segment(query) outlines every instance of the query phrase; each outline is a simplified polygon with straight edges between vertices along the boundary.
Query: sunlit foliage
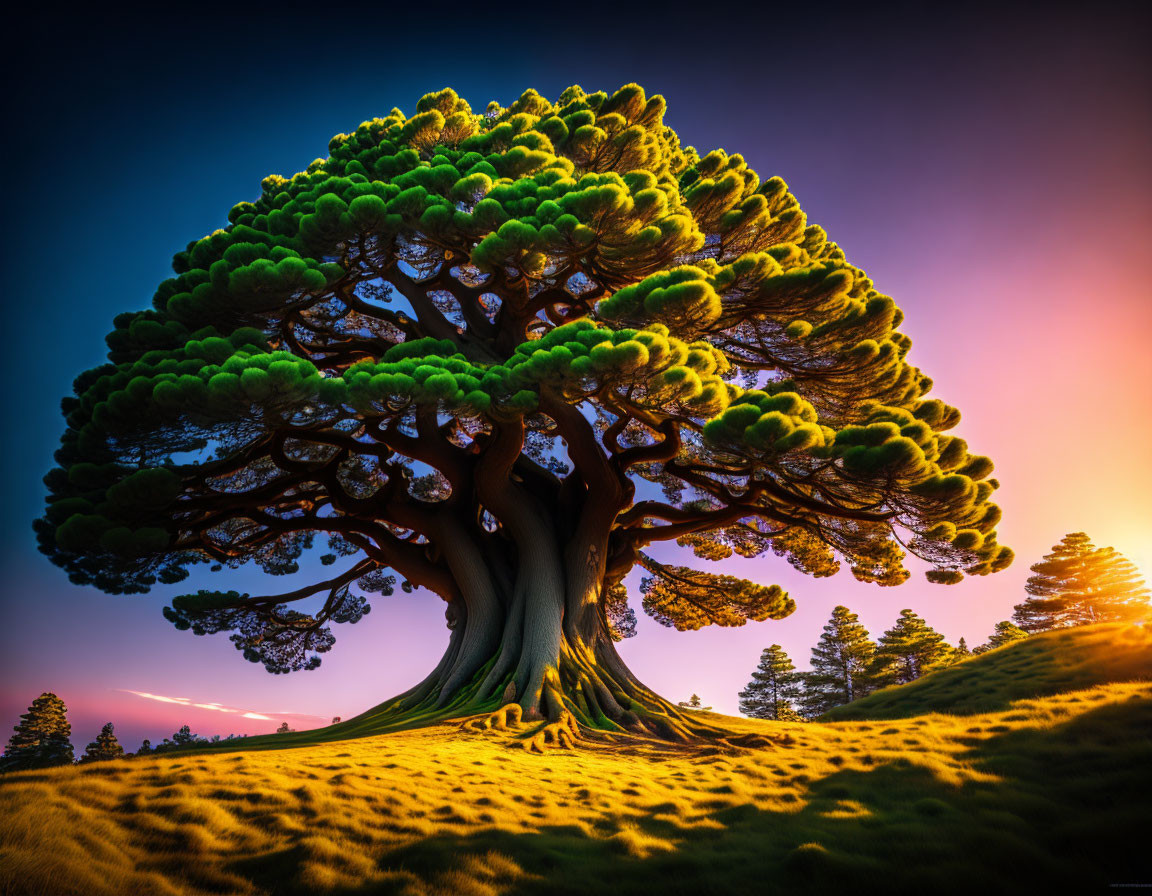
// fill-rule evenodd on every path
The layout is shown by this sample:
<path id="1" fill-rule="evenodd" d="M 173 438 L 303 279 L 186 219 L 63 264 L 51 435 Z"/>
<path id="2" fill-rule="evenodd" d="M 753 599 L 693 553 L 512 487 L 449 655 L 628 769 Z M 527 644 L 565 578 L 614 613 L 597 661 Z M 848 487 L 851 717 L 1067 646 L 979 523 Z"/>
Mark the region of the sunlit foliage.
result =
<path id="1" fill-rule="evenodd" d="M 53 693 L 47 692 L 37 697 L 15 727 L 0 762 L 0 772 L 31 768 L 40 768 L 73 763 L 74 749 L 70 741 L 71 727 L 67 719 L 67 709 L 63 701 Z"/>
<path id="2" fill-rule="evenodd" d="M 870 638 L 868 631 L 859 623 L 857 615 L 843 606 L 836 606 L 818 642 L 812 649 L 809 672 L 803 674 L 804 695 L 803 700 L 803 714 L 812 717 L 820 715 L 833 707 L 849 703 L 867 694 L 872 688 L 870 669 L 877 646 Z"/>
<path id="3" fill-rule="evenodd" d="M 705 561 L 773 554 L 814 577 L 846 567 L 857 580 L 888 586 L 906 581 L 908 553 L 928 561 L 930 581 L 946 584 L 1006 568 L 1013 554 L 997 542 L 992 463 L 953 434 L 960 412 L 928 395 L 932 381 L 909 361 L 902 312 L 805 213 L 780 177 L 761 178 L 740 155 L 687 147 L 663 121 L 666 102 L 631 83 L 610 94 L 571 87 L 552 101 L 529 89 L 513 103 L 477 112 L 451 89 L 425 95 L 409 115 L 397 109 L 332 139 L 328 154 L 292 177 L 267 176 L 255 198 L 232 207 L 225 227 L 187 244 L 147 310 L 120 313 L 108 338 L 108 362 L 77 377 L 39 531 L 41 548 L 78 583 L 127 594 L 181 581 L 197 563 L 232 568 L 251 561 L 271 575 L 292 575 L 320 537 L 328 542 L 320 561 L 344 570 L 313 586 L 261 597 L 224 589 L 179 596 L 166 613 L 174 625 L 200 634 L 228 631 L 243 656 L 276 672 L 315 668 L 334 641 L 330 623 L 354 623 L 370 609 L 363 594 L 422 587 L 446 600 L 453 645 L 435 680 L 411 699 L 447 702 L 467 684 L 479 704 L 512 693 L 527 711 L 572 712 L 585 724 L 664 725 L 665 719 L 634 719 L 634 704 L 664 715 L 619 664 L 611 642 L 634 632 L 634 616 L 620 583 L 637 563 L 647 568 L 642 605 L 659 623 L 683 630 L 784 617 L 795 604 L 779 587 L 657 562 L 644 552 L 653 543 L 679 540 Z"/>
<path id="4" fill-rule="evenodd" d="M 1152 618 L 1152 595 L 1134 563 L 1110 547 L 1096 548 L 1084 532 L 1067 534 L 1042 560 L 1031 567 L 1033 574 L 1026 583 L 1027 599 L 1014 608 L 1013 620 L 1023 631 L 1030 632 L 1107 621 L 1137 621 Z"/>

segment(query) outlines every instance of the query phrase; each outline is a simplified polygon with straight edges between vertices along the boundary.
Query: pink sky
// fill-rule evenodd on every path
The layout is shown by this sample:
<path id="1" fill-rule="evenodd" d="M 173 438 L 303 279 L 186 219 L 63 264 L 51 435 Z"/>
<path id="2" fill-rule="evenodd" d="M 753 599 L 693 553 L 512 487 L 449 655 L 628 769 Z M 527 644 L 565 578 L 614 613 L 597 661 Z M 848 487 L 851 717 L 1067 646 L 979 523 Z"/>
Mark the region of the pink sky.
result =
<path id="1" fill-rule="evenodd" d="M 70 707 L 76 743 L 84 744 L 112 719 L 129 749 L 188 724 L 200 734 L 269 733 L 283 720 L 298 728 L 356 714 L 415 683 L 434 666 L 447 639 L 441 602 L 423 595 L 380 598 L 361 624 L 336 627 L 337 645 L 315 672 L 276 677 L 243 660 L 223 635 L 201 638 L 173 629 L 159 611 L 175 588 L 125 599 L 74 587 L 31 548 L 28 522 L 39 510 L 39 476 L 60 433 L 56 399 L 79 367 L 92 363 L 112 313 L 145 304 L 173 248 L 220 225 L 221 214 L 272 170 L 292 172 L 323 151 L 329 134 L 396 104 L 410 108 L 422 91 L 452 83 L 479 109 L 492 96 L 506 100 L 529 83 L 548 93 L 577 81 L 592 89 L 638 80 L 668 97 L 670 123 L 689 144 L 740 151 L 762 176 L 782 175 L 810 216 L 905 310 L 913 360 L 935 380 L 934 395 L 962 409 L 957 432 L 996 462 L 1004 515 L 999 538 L 1017 551 L 1016 565 L 1000 574 L 951 587 L 931 586 L 919 575 L 895 590 L 858 584 L 847 575 L 811 580 L 772 557 L 738 563 L 741 574 L 788 588 L 798 608 L 788 620 L 686 633 L 660 628 L 637 608 L 639 634 L 620 649 L 640 678 L 675 702 L 694 692 L 720 711 L 732 712 L 764 646 L 779 642 L 802 668 L 834 604 L 846 604 L 877 637 L 908 606 L 949 638 L 979 644 L 1022 598 L 1029 567 L 1067 532 L 1081 530 L 1152 572 L 1152 291 L 1147 270 L 1152 234 L 1152 137 L 1146 93 L 1147 56 L 1115 21 L 1090 18 L 965 23 L 954 47 L 878 33 L 868 63 L 830 47 L 778 48 L 812 70 L 791 88 L 758 61 L 741 75 L 737 53 L 700 72 L 673 65 L 652 73 L 622 54 L 614 61 L 509 59 L 506 71 L 469 82 L 445 74 L 420 88 L 399 79 L 357 79 L 364 92 L 285 109 L 224 91 L 200 103 L 221 116 L 189 125 L 167 91 L 154 104 L 177 117 L 138 146 L 127 146 L 101 116 L 127 114 L 101 93 L 89 111 L 93 172 L 81 206 L 56 171 L 40 177 L 22 220 L 34 236 L 57 224 L 36 217 L 63 204 L 86 210 L 92 245 L 76 245 L 76 263 L 59 269 L 40 235 L 21 250 L 16 294 L 40 295 L 43 270 L 54 270 L 62 300 L 73 301 L 68 349 L 55 343 L 51 303 L 24 303 L 14 329 L 31 335 L 11 347 L 15 381 L 45 357 L 68 357 L 45 372 L 36 395 L 13 389 L 11 418 L 32 420 L 4 467 L 13 534 L 5 546 L 0 722 L 10 723 L 44 690 L 55 690 Z M 258 573 L 202 585 L 267 592 Z M 152 219 L 138 215 L 158 194 L 180 197 Z M 101 242 L 104 221 L 116 221 L 114 245 Z M 788 114 L 774 114 L 764 99 L 784 103 Z M 304 583 L 274 581 L 276 591 Z M 90 300 L 89 283 L 105 284 Z"/>

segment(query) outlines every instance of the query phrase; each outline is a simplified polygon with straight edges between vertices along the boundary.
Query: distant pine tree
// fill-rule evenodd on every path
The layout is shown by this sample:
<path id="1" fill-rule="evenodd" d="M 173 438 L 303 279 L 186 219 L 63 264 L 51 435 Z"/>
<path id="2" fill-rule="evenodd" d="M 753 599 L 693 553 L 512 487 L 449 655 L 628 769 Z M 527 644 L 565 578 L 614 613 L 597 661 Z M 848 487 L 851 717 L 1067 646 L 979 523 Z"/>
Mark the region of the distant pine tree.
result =
<path id="1" fill-rule="evenodd" d="M 110 722 L 104 725 L 96 740 L 88 744 L 83 755 L 79 761 L 85 763 L 123 758 L 125 754 L 114 733 L 114 724 Z"/>
<path id="2" fill-rule="evenodd" d="M 171 738 L 167 738 L 154 748 L 154 752 L 167 752 L 207 743 L 208 740 L 192 733 L 189 726 L 184 725 Z"/>
<path id="3" fill-rule="evenodd" d="M 702 706 L 701 700 L 699 696 L 693 693 L 688 701 L 681 701 L 678 705 L 682 707 L 704 711 L 709 711 L 713 708 Z"/>
<path id="4" fill-rule="evenodd" d="M 1024 588 L 1030 597 L 1014 608 L 1013 621 L 1023 630 L 1030 633 L 1100 622 L 1142 621 L 1152 617 L 1152 597 L 1135 564 L 1110 547 L 1096 548 L 1084 532 L 1067 534 L 1041 561 L 1031 567 L 1032 574 Z"/>
<path id="5" fill-rule="evenodd" d="M 957 645 L 952 649 L 952 653 L 945 664 L 949 666 L 953 665 L 973 655 L 973 651 L 968 647 L 965 639 L 961 637 Z"/>
<path id="6" fill-rule="evenodd" d="M 71 731 L 64 702 L 54 693 L 46 692 L 36 698 L 16 726 L 0 761 L 0 771 L 40 768 L 69 764 L 74 761 L 74 749 L 70 741 Z"/>
<path id="7" fill-rule="evenodd" d="M 944 636 L 927 625 L 925 621 L 910 609 L 900 611 L 900 616 L 893 628 L 885 632 L 880 639 L 870 667 L 871 678 L 876 687 L 909 683 L 931 669 L 947 663 L 953 654 L 953 648 L 945 642 Z"/>
<path id="8" fill-rule="evenodd" d="M 149 739 L 144 739 L 140 747 L 137 751 L 135 755 L 140 756 L 148 755 L 154 752 L 153 748 Z"/>
<path id="9" fill-rule="evenodd" d="M 836 606 L 811 656 L 811 671 L 803 675 L 804 694 L 802 704 L 804 716 L 815 717 L 836 706 L 847 704 L 867 694 L 872 690 L 868 672 L 876 646 L 870 639 L 868 631 L 858 621 L 858 616 L 843 606 Z"/>
<path id="10" fill-rule="evenodd" d="M 759 664 L 748 685 L 739 695 L 739 708 L 742 713 L 754 718 L 777 720 L 795 720 L 801 718 L 796 708 L 803 695 L 801 677 L 795 670 L 794 664 L 780 645 L 773 644 L 762 652 Z"/>
<path id="11" fill-rule="evenodd" d="M 1009 621 L 1005 620 L 996 624 L 994 632 L 986 644 L 979 646 L 974 652 L 979 655 L 986 652 L 1016 641 L 1022 640 L 1028 637 L 1028 633 Z"/>

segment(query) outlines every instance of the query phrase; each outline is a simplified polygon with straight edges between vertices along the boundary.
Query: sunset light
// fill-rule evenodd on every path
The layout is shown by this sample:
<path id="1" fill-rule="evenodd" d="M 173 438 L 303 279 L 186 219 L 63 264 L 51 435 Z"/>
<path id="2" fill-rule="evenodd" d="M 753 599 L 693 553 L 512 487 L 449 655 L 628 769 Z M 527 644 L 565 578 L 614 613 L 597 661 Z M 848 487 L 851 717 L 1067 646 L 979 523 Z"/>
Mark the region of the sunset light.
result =
<path id="1" fill-rule="evenodd" d="M 1152 226 L 1149 11 L 1124 0 L 1079 9 L 724 6 L 681 17 L 670 8 L 344 8 L 154 12 L 118 21 L 26 10 L 11 75 L 14 128 L 5 309 L 8 438 L 3 440 L 0 713 L 12 731 L 0 762 L 0 891 L 43 895 L 145 893 L 595 893 L 1016 892 L 1152 885 L 1152 868 L 1132 842 L 1149 769 L 1152 689 L 1152 294 L 1146 269 Z"/>

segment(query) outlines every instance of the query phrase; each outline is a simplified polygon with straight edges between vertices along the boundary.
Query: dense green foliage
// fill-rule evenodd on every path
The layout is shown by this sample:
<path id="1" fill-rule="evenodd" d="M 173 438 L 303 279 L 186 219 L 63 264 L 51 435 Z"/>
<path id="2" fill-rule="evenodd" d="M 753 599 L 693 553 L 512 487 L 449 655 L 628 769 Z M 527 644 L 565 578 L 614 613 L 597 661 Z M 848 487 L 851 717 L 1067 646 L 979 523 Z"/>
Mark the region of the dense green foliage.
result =
<path id="1" fill-rule="evenodd" d="M 739 709 L 742 714 L 755 718 L 777 720 L 797 720 L 801 718 L 797 708 L 803 695 L 802 680 L 793 663 L 781 646 L 774 644 L 764 650 L 757 668 L 746 688 L 740 692 Z"/>
<path id="2" fill-rule="evenodd" d="M 810 671 L 803 675 L 804 692 L 803 711 L 806 716 L 812 717 L 820 715 L 833 707 L 852 702 L 871 691 L 870 669 L 876 648 L 867 631 L 858 621 L 858 616 L 843 606 L 836 606 L 818 642 L 811 652 Z"/>
<path id="3" fill-rule="evenodd" d="M 885 688 L 847 705 L 829 709 L 822 720 L 899 719 L 930 713 L 972 714 L 1006 709 L 1012 701 L 1046 696 L 1108 683 L 1152 680 L 1152 630 L 1138 625 L 1110 623 L 1056 630 L 1038 634 L 993 650 L 986 650 L 966 660 L 933 671 L 908 684 Z"/>
<path id="4" fill-rule="evenodd" d="M 906 580 L 908 552 L 929 562 L 929 580 L 946 584 L 1006 568 L 1013 553 L 997 542 L 992 462 L 952 434 L 960 412 L 929 395 L 931 380 L 909 362 L 902 312 L 803 212 L 780 177 L 761 179 L 740 155 L 687 148 L 664 122 L 665 100 L 630 84 L 610 95 L 571 87 L 553 102 L 530 90 L 506 108 L 494 103 L 479 115 L 450 88 L 420 98 L 411 117 L 396 109 L 330 141 L 329 154 L 292 177 L 268 176 L 255 199 L 236 204 L 223 227 L 179 251 L 150 308 L 116 316 L 106 364 L 81 374 L 63 407 L 67 423 L 39 530 L 41 548 L 77 582 L 125 594 L 183 580 L 197 563 L 232 568 L 251 561 L 271 575 L 293 574 L 318 535 L 327 541 L 321 563 L 345 566 L 333 578 L 280 595 L 206 589 L 174 599 L 165 616 L 196 635 L 227 631 L 246 658 L 277 672 L 315 668 L 334 642 L 331 623 L 356 623 L 369 609 L 366 595 L 422 587 L 446 600 L 452 641 L 437 678 L 412 698 L 446 705 L 464 686 L 475 688 L 474 709 L 513 693 L 527 712 L 569 710 L 588 725 L 650 727 L 634 710 L 655 700 L 629 678 L 610 642 L 636 631 L 622 580 L 637 563 L 645 567 L 642 607 L 662 624 L 685 630 L 787 616 L 796 604 L 778 587 L 655 561 L 644 548 L 676 540 L 705 561 L 775 554 L 809 575 L 832 575 L 844 565 L 861 581 L 893 586 Z"/>
<path id="5" fill-rule="evenodd" d="M 1134 563 L 1110 547 L 1096 548 L 1084 532 L 1067 534 L 1042 560 L 1031 567 L 1033 574 L 1026 583 L 1027 599 L 1015 607 L 1013 619 L 1026 633 L 1070 626 L 1113 621 L 1137 621 L 1152 618 L 1152 595 Z"/>
<path id="6" fill-rule="evenodd" d="M 61 699 L 52 693 L 47 692 L 37 697 L 15 727 L 0 762 L 0 771 L 7 771 L 70 764 L 74 758 L 74 749 L 70 741 L 71 728 L 67 718 L 67 708 Z"/>
<path id="7" fill-rule="evenodd" d="M 88 744 L 83 755 L 79 761 L 83 763 L 90 762 L 104 761 L 122 758 L 125 756 L 125 752 L 115 736 L 113 723 L 109 722 L 104 725 L 96 740 Z"/>
<path id="8" fill-rule="evenodd" d="M 954 649 L 944 641 L 944 636 L 927 625 L 924 620 L 910 609 L 901 610 L 897 623 L 880 637 L 869 671 L 872 687 L 883 687 L 893 684 L 905 684 L 914 680 L 934 667 L 948 663 Z"/>

